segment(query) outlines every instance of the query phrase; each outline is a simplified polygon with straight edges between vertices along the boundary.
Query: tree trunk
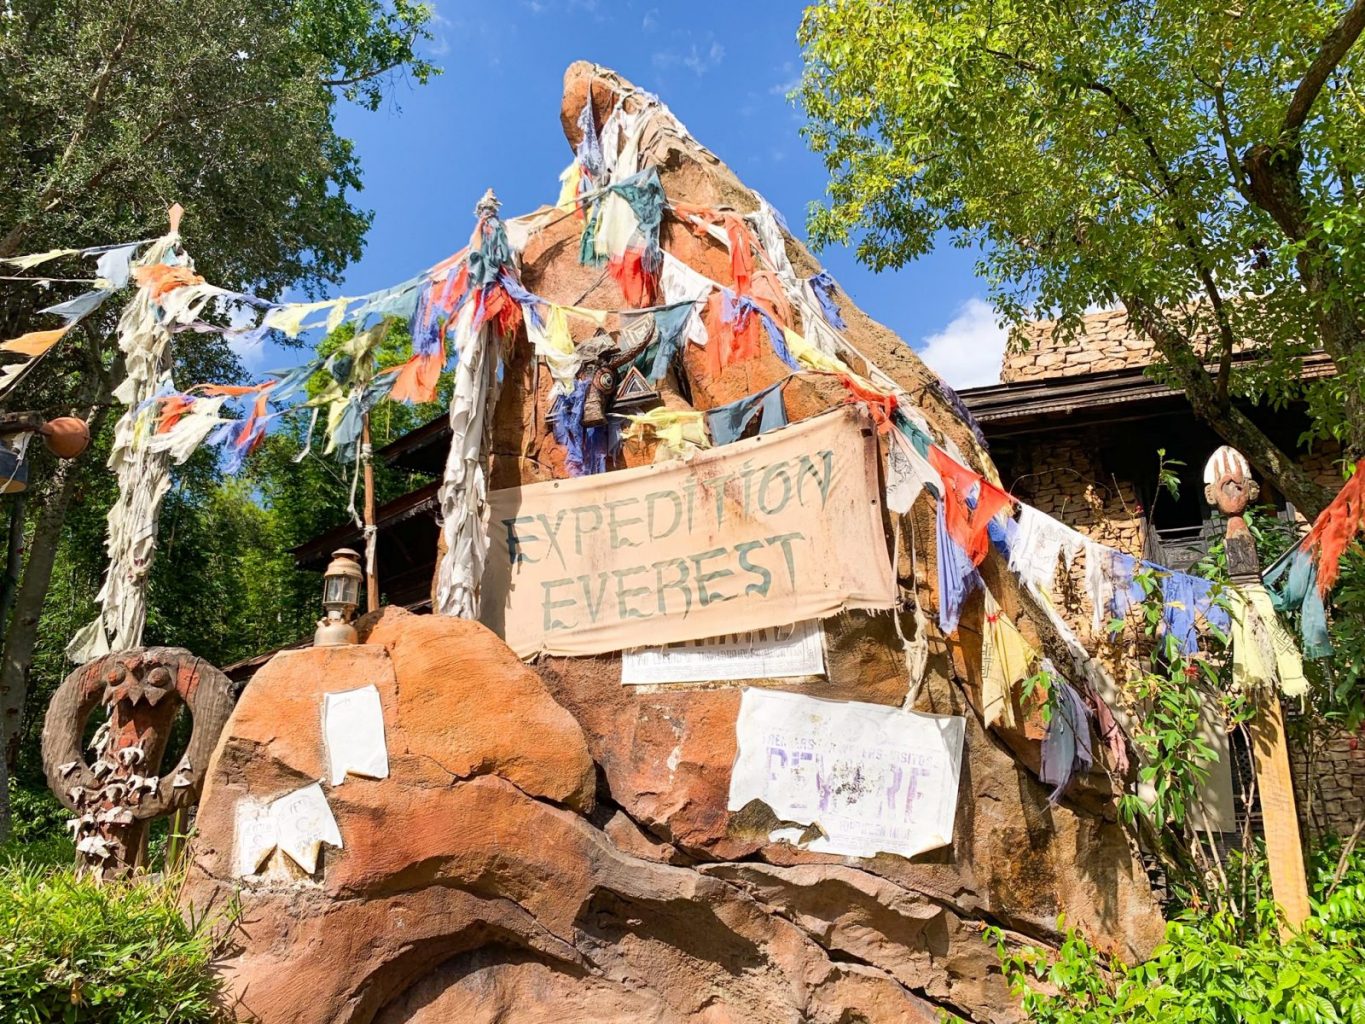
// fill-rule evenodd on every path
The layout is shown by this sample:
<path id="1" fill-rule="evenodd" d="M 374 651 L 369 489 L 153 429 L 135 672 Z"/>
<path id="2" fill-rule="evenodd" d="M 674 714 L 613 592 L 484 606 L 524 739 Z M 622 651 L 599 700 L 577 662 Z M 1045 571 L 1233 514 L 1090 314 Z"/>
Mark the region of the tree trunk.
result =
<path id="1" fill-rule="evenodd" d="M 1244 453 L 1250 462 L 1300 510 L 1311 519 L 1331 500 L 1331 494 L 1312 480 L 1290 455 L 1285 453 L 1248 417 L 1234 406 L 1219 400 L 1214 380 L 1199 358 L 1185 335 L 1167 323 L 1159 310 L 1142 300 L 1129 297 L 1123 300 L 1129 311 L 1173 370 L 1194 412 L 1229 444 Z"/>
<path id="2" fill-rule="evenodd" d="M 80 476 L 82 461 L 78 459 L 58 461 L 50 481 L 50 494 L 39 515 L 29 547 L 29 556 L 14 601 L 14 613 L 6 631 L 3 655 L 0 659 L 0 754 L 0 845 L 8 838 L 10 829 L 9 754 L 19 731 L 27 693 L 28 677 L 37 640 L 37 626 L 47 595 L 68 507 Z M 110 391 L 106 380 L 86 417 L 92 437 L 97 434 L 107 413 Z"/>
<path id="3" fill-rule="evenodd" d="M 11 505 L 4 578 L 0 580 L 0 632 L 7 628 L 20 580 L 23 565 L 25 538 L 27 497 L 26 492 L 18 492 Z"/>

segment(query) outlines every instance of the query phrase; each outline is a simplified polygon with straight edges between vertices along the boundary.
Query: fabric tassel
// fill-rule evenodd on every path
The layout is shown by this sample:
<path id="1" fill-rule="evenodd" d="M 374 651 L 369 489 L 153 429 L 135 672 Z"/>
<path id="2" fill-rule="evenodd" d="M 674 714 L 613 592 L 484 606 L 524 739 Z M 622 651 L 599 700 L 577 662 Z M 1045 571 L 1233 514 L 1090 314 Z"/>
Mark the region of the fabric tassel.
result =
<path id="1" fill-rule="evenodd" d="M 694 309 L 693 302 L 684 302 L 657 310 L 653 313 L 656 330 L 656 342 L 650 347 L 649 360 L 637 356 L 636 365 L 651 383 L 657 383 L 664 378 L 683 344 Z"/>
<path id="2" fill-rule="evenodd" d="M 982 713 L 987 728 L 999 723 L 1010 729 L 1018 728 L 1014 705 L 1013 687 L 1027 678 L 1029 669 L 1036 655 L 1029 647 L 1014 623 L 1003 611 L 990 591 L 986 589 L 984 606 L 985 620 L 982 641 Z"/>
<path id="3" fill-rule="evenodd" d="M 1226 635 L 1231 625 L 1228 610 L 1215 602 L 1215 584 L 1209 580 L 1174 571 L 1166 571 L 1161 577 L 1163 604 L 1163 627 L 1166 633 L 1175 636 L 1180 653 L 1187 657 L 1198 651 L 1198 634 L 1195 620 L 1196 614 L 1203 616 L 1206 621 Z"/>

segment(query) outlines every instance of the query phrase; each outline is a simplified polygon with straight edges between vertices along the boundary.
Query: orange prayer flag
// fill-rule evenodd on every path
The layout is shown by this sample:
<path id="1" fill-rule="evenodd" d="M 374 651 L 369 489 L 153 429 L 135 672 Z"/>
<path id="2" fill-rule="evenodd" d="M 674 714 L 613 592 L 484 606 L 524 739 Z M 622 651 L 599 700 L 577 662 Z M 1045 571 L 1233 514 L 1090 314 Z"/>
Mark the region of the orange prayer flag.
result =
<path id="1" fill-rule="evenodd" d="M 31 332 L 11 340 L 0 343 L 0 350 L 13 352 L 33 358 L 41 356 L 60 340 L 71 329 L 69 325 L 59 328 L 42 331 Z"/>

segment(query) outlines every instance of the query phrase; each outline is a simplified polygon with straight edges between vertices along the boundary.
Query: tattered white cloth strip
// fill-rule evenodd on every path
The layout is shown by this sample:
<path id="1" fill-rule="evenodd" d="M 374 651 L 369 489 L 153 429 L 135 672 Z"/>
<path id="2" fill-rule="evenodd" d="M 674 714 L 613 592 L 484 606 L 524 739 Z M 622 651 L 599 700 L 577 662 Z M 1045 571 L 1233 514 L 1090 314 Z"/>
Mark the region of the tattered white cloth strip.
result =
<path id="1" fill-rule="evenodd" d="M 704 347 L 710 338 L 700 312 L 700 304 L 708 298 L 717 285 L 665 250 L 662 255 L 662 266 L 660 274 L 660 287 L 664 303 L 669 305 L 685 301 L 693 301 L 693 307 L 686 324 L 686 337 L 692 343 Z"/>
<path id="2" fill-rule="evenodd" d="M 1068 570 L 1086 545 L 1086 537 L 1026 503 L 1020 502 L 1018 535 L 1011 547 L 1009 565 L 1026 583 L 1047 594 L 1051 594 L 1060 556 Z"/>
<path id="3" fill-rule="evenodd" d="M 76 633 L 67 649 L 68 657 L 81 664 L 111 651 L 140 647 L 145 623 L 147 578 L 155 551 L 157 523 L 162 500 L 169 489 L 171 450 L 161 447 L 154 449 L 138 431 L 139 407 L 153 397 L 162 385 L 171 386 L 171 337 L 148 288 L 142 286 L 126 306 L 120 319 L 118 342 L 126 367 L 126 378 L 113 394 L 127 408 L 116 426 L 109 466 L 118 480 L 118 496 L 109 513 L 106 546 L 109 562 L 105 580 L 97 598 L 100 608 L 99 617 Z M 162 263 L 192 265 L 179 249 L 179 233 L 173 230 L 151 245 L 136 265 L 147 266 Z"/>
<path id="4" fill-rule="evenodd" d="M 456 342 L 459 358 L 449 413 L 452 437 L 439 496 L 444 550 L 436 577 L 435 612 L 472 619 L 479 615 L 479 588 L 489 545 L 487 525 L 486 481 L 483 460 L 486 428 L 498 395 L 496 346 L 489 323 L 472 330 L 474 303 L 466 303 L 456 324 Z"/>

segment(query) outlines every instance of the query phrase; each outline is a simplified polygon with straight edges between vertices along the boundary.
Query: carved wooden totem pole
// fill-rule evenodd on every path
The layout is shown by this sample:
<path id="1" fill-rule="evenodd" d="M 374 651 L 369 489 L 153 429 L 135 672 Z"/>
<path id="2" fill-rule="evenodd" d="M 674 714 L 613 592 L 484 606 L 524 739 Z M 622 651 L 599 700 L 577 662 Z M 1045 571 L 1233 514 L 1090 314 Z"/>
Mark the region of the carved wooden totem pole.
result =
<path id="1" fill-rule="evenodd" d="M 1256 711 L 1248 724 L 1253 750 L 1273 894 L 1290 929 L 1297 929 L 1311 912 L 1280 698 L 1273 686 L 1265 685 L 1257 693 L 1247 694 Z M 1254 540 L 1243 518 L 1247 505 L 1259 495 L 1259 487 L 1252 478 L 1249 463 L 1238 450 L 1225 445 L 1215 451 L 1204 468 L 1205 500 L 1227 516 L 1226 553 L 1229 575 L 1234 587 L 1261 586 L 1261 571 Z M 1243 614 L 1255 614 L 1243 600 Z"/>
<path id="2" fill-rule="evenodd" d="M 208 762 L 233 706 L 230 682 L 222 672 L 181 648 L 141 648 L 109 654 L 77 669 L 68 676 L 50 702 L 42 736 L 43 764 L 48 784 L 60 801 L 78 816 L 73 822 L 80 868 L 110 879 L 127 873 L 144 861 L 148 821 L 194 804 L 198 799 Z M 159 770 L 176 716 L 183 705 L 193 719 L 193 731 L 184 755 L 169 772 Z M 82 753 L 82 740 L 91 713 L 101 706 L 108 710 L 108 720 L 100 726 L 88 746 L 97 758 L 90 764 Z"/>

